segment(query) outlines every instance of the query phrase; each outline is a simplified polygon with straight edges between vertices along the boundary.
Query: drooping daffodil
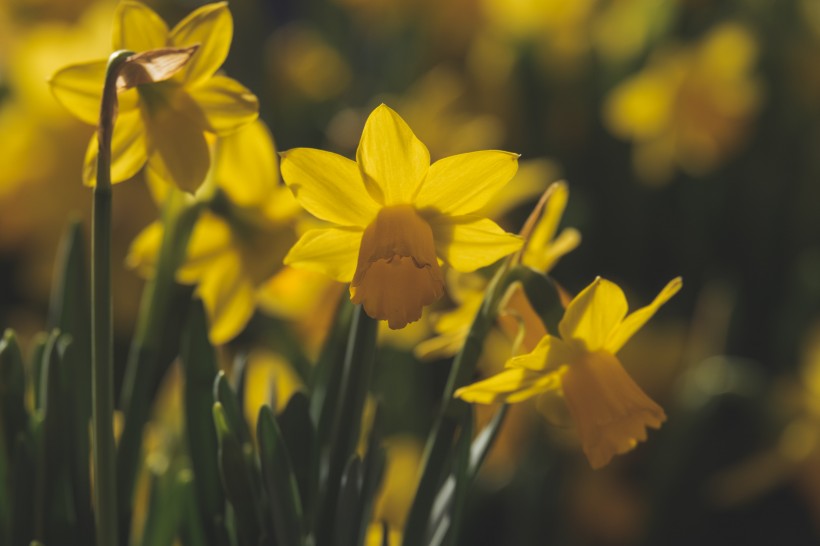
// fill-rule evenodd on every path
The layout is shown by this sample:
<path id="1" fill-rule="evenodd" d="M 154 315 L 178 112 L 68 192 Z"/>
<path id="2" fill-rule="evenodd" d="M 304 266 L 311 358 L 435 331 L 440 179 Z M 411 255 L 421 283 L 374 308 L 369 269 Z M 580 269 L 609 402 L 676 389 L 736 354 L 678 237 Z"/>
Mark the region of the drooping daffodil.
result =
<path id="1" fill-rule="evenodd" d="M 491 220 L 475 215 L 516 172 L 519 155 L 502 151 L 480 151 L 450 156 L 431 164 L 428 150 L 399 115 L 387 106 L 381 104 L 368 116 L 354 161 L 330 152 L 299 147 L 282 154 L 281 169 L 283 177 L 297 200 L 309 213 L 333 225 L 306 231 L 284 259 L 286 264 L 322 272 L 342 282 L 349 282 L 352 302 L 363 305 L 367 314 L 397 329 L 419 319 L 423 308 L 439 299 L 444 294 L 444 280 L 440 262 L 460 271 L 472 271 L 490 264 L 520 248 L 522 239 L 504 231 Z"/>
<path id="2" fill-rule="evenodd" d="M 116 7 L 113 29 L 113 50 L 132 50 L 137 53 L 168 48 L 198 48 L 188 63 L 168 81 L 145 83 L 119 93 L 119 112 L 113 132 L 111 176 L 114 184 L 135 176 L 146 164 L 156 173 L 188 192 L 194 192 L 204 180 L 211 162 L 206 134 L 227 135 L 258 116 L 258 101 L 250 91 L 234 80 L 216 73 L 227 57 L 233 33 L 233 21 L 226 2 L 205 5 L 190 14 L 171 30 L 155 12 L 140 2 L 124 1 Z M 106 59 L 67 66 L 59 71 L 49 80 L 54 95 L 73 115 L 95 126 L 99 118 Z M 82 179 L 88 185 L 94 185 L 96 178 L 97 136 L 88 145 Z"/>
<path id="3" fill-rule="evenodd" d="M 570 302 L 559 325 L 560 337 L 545 335 L 532 352 L 514 357 L 507 361 L 505 370 L 494 376 L 457 390 L 455 396 L 471 403 L 519 402 L 545 392 L 556 391 L 562 392 L 572 417 L 578 429 L 582 447 L 592 467 L 600 468 L 608 464 L 614 455 L 629 451 L 646 438 L 646 427 L 658 428 L 667 419 L 664 410 L 645 394 L 624 369 L 616 354 L 621 348 L 682 286 L 681 278 L 671 280 L 651 304 L 627 315 L 628 307 L 623 291 L 615 283 L 598 278 Z"/>

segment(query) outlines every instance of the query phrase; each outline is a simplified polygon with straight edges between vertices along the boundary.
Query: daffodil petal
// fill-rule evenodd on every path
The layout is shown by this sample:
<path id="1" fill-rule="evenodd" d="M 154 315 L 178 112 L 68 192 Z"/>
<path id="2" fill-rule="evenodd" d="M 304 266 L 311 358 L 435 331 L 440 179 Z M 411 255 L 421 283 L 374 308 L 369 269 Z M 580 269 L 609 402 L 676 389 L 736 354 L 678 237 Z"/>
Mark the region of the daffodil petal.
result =
<path id="1" fill-rule="evenodd" d="M 168 29 L 167 25 L 156 13 L 141 2 L 123 1 L 118 4 L 115 12 L 113 27 L 113 50 L 123 49 L 135 52 L 142 52 L 167 46 Z"/>
<path id="2" fill-rule="evenodd" d="M 102 91 L 107 63 L 105 60 L 71 65 L 65 67 L 56 72 L 49 81 L 52 93 L 60 104 L 82 121 L 91 125 L 97 125 L 99 120 Z"/>
<path id="3" fill-rule="evenodd" d="M 238 335 L 251 319 L 255 309 L 255 287 L 243 273 L 242 261 L 236 253 L 227 253 L 214 263 L 199 283 L 197 291 L 203 302 L 210 320 L 209 337 L 212 343 L 216 345 L 223 345 Z"/>
<path id="4" fill-rule="evenodd" d="M 223 219 L 209 212 L 204 212 L 198 218 L 190 237 L 184 262 L 177 271 L 176 276 L 177 281 L 186 284 L 195 284 L 199 282 L 222 256 L 232 251 L 232 240 L 231 229 Z"/>
<path id="5" fill-rule="evenodd" d="M 111 183 L 119 183 L 125 181 L 136 175 L 146 162 L 147 157 L 145 136 L 140 112 L 136 110 L 118 116 L 114 128 L 112 139 Z M 89 186 L 96 185 L 97 171 L 98 140 L 96 132 L 92 138 L 87 149 L 84 166 L 83 175 L 84 183 Z"/>
<path id="6" fill-rule="evenodd" d="M 682 278 L 678 277 L 668 283 L 650 304 L 629 314 L 614 331 L 605 346 L 606 350 L 614 354 L 621 349 L 626 342 L 639 330 L 643 327 L 646 323 L 657 311 L 660 307 L 664 304 L 682 288 Z"/>
<path id="7" fill-rule="evenodd" d="M 200 85 L 188 91 L 191 97 L 201 109 L 206 121 L 209 130 L 219 135 L 226 135 L 255 120 L 258 116 L 259 104 L 255 95 L 235 80 L 221 75 L 214 75 Z"/>
<path id="8" fill-rule="evenodd" d="M 153 201 L 159 205 L 165 202 L 166 199 L 174 186 L 172 182 L 165 179 L 158 173 L 147 165 L 143 172 L 143 177 Z M 189 194 L 185 194 L 192 198 Z"/>
<path id="9" fill-rule="evenodd" d="M 629 309 L 623 291 L 616 284 L 598 277 L 570 302 L 559 325 L 559 330 L 564 341 L 575 340 L 583 342 L 586 349 L 591 352 L 597 351 L 605 347 L 612 334 L 620 324 Z"/>
<path id="10" fill-rule="evenodd" d="M 570 362 L 571 355 L 570 348 L 561 340 L 552 336 L 548 335 L 542 338 L 534 349 L 529 353 L 511 358 L 505 364 L 505 368 L 521 368 L 536 371 L 544 372 L 558 369 L 561 366 Z"/>
<path id="11" fill-rule="evenodd" d="M 379 206 L 364 190 L 361 175 L 356 163 L 337 154 L 310 148 L 297 148 L 281 153 L 281 170 L 283 178 L 299 203 L 309 212 L 318 218 L 344 226 L 367 226 L 377 214 Z"/>
<path id="12" fill-rule="evenodd" d="M 382 104 L 371 113 L 365 124 L 357 152 L 357 159 L 369 191 L 376 200 L 386 205 L 409 203 L 427 174 L 430 164 L 430 157 L 428 149 L 415 135 L 403 119 L 393 110 Z"/>
<path id="13" fill-rule="evenodd" d="M 538 394 L 560 388 L 563 369 L 547 373 L 535 371 L 524 368 L 508 368 L 498 374 L 484 380 L 456 390 L 454 396 L 472 403 L 488 404 L 501 402 L 510 403 L 520 402 Z"/>
<path id="14" fill-rule="evenodd" d="M 457 220 L 445 217 L 437 217 L 429 221 L 434 235 L 437 255 L 455 269 L 462 272 L 470 272 L 493 263 L 501 258 L 514 252 L 521 247 L 522 241 L 520 237 L 503 231 L 498 225 L 488 219 L 482 219 L 464 218 Z"/>
<path id="15" fill-rule="evenodd" d="M 325 274 L 340 282 L 350 282 L 355 274 L 359 249 L 363 234 L 362 230 L 348 229 L 326 228 L 306 231 L 288 253 L 284 260 L 285 265 L 291 266 Z"/>
<path id="16" fill-rule="evenodd" d="M 421 186 L 413 204 L 420 209 L 429 207 L 449 215 L 463 215 L 471 213 L 484 206 L 516 173 L 519 155 L 501 151 L 479 151 L 451 156 L 435 162 L 430 168 L 426 179 Z"/>
<path id="17" fill-rule="evenodd" d="M 201 84 L 215 73 L 223 64 L 227 56 L 231 44 L 233 32 L 233 20 L 226 2 L 219 2 L 205 5 L 191 13 L 184 19 L 171 31 L 170 38 L 171 45 L 178 47 L 188 47 L 199 43 L 199 48 L 187 67 L 182 72 L 182 78 L 186 85 L 192 88 Z"/>
<path id="18" fill-rule="evenodd" d="M 135 269 L 143 278 L 148 278 L 152 276 L 155 270 L 156 262 L 164 233 L 164 228 L 162 222 L 158 221 L 154 221 L 139 233 L 130 246 L 126 259 L 126 264 L 128 268 Z"/>
<path id="19" fill-rule="evenodd" d="M 164 106 L 161 111 L 154 114 L 147 118 L 148 141 L 152 147 L 147 161 L 161 176 L 174 182 L 181 189 L 193 194 L 204 180 L 210 165 L 210 152 L 202 129 L 192 116 L 181 110 Z"/>
<path id="20" fill-rule="evenodd" d="M 277 186 L 277 158 L 273 140 L 268 129 L 260 120 L 248 125 L 218 140 L 215 156 L 215 181 L 228 195 L 233 203 L 243 207 L 263 206 Z"/>

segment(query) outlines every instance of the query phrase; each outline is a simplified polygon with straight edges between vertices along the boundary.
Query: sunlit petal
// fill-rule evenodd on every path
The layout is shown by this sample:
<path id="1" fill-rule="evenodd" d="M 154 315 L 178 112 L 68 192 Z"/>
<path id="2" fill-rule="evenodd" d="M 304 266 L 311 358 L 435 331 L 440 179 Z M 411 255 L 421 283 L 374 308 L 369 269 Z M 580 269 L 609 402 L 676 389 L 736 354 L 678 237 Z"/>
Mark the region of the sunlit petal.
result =
<path id="1" fill-rule="evenodd" d="M 156 264 L 157 257 L 161 244 L 164 232 L 163 224 L 159 221 L 155 221 L 140 232 L 131 244 L 126 259 L 126 264 L 129 268 L 136 269 L 140 275 L 147 279 L 153 276 Z"/>
<path id="2" fill-rule="evenodd" d="M 219 2 L 205 5 L 191 13 L 176 26 L 171 32 L 170 39 L 171 45 L 178 47 L 186 47 L 199 44 L 199 49 L 187 67 L 182 73 L 182 78 L 188 86 L 194 87 L 201 84 L 215 73 L 223 64 L 227 56 L 231 44 L 233 33 L 233 20 L 226 2 Z"/>
<path id="3" fill-rule="evenodd" d="M 152 147 L 147 161 L 160 175 L 175 182 L 180 188 L 190 193 L 194 193 L 204 180 L 210 165 L 210 152 L 202 129 L 188 113 L 174 108 L 164 107 L 147 118 L 147 128 L 149 141 Z"/>
<path id="4" fill-rule="evenodd" d="M 437 216 L 429 220 L 431 226 L 433 230 L 437 254 L 456 270 L 464 272 L 469 272 L 491 264 L 503 257 L 521 248 L 522 241 L 520 237 L 505 232 L 496 224 L 488 219 L 477 219 L 465 217 L 458 219 Z"/>
<path id="5" fill-rule="evenodd" d="M 427 174 L 430 164 L 430 155 L 426 147 L 415 135 L 403 119 L 393 110 L 383 104 L 373 111 L 368 118 L 363 131 L 357 152 L 357 161 L 362 172 L 369 191 L 375 199 L 387 205 L 405 203 L 409 203 Z"/>
<path id="6" fill-rule="evenodd" d="M 570 349 L 563 341 L 552 336 L 547 335 L 543 337 L 535 348 L 530 353 L 514 357 L 508 360 L 505 365 L 506 368 L 522 368 L 543 373 L 557 369 L 561 366 L 569 363 L 572 357 Z"/>
<path id="7" fill-rule="evenodd" d="M 61 104 L 75 116 L 84 122 L 93 125 L 97 125 L 99 120 L 102 91 L 107 63 L 104 59 L 99 61 L 70 65 L 61 69 L 54 74 L 49 81 L 52 92 L 56 99 Z"/>
<path id="8" fill-rule="evenodd" d="M 516 173 L 519 155 L 501 151 L 479 151 L 451 156 L 435 162 L 430 168 L 426 179 L 421 186 L 414 201 L 415 206 L 421 209 L 427 207 L 435 209 L 442 213 L 450 215 L 462 215 L 470 213 L 484 206 Z"/>
<path id="9" fill-rule="evenodd" d="M 204 212 L 199 217 L 191 234 L 187 249 L 184 264 L 177 270 L 176 277 L 177 281 L 186 284 L 195 284 L 201 280 L 212 266 L 224 255 L 231 252 L 233 244 L 230 226 L 221 218 L 209 212 Z"/>
<path id="10" fill-rule="evenodd" d="M 487 379 L 456 390 L 454 396 L 473 403 L 488 404 L 500 402 L 511 403 L 523 401 L 535 395 L 561 388 L 561 377 L 564 372 L 565 368 L 546 374 L 542 372 L 534 371 L 524 368 L 509 368 Z"/>
<path id="11" fill-rule="evenodd" d="M 167 25 L 156 13 L 141 2 L 123 1 L 118 4 L 115 12 L 113 27 L 113 51 L 124 49 L 138 53 L 167 46 L 168 30 Z"/>
<path id="12" fill-rule="evenodd" d="M 678 277 L 669 282 L 650 304 L 629 314 L 614 331 L 605 345 L 606 350 L 614 354 L 618 352 L 621 348 L 655 313 L 664 304 L 682 288 L 682 279 Z"/>
<path id="13" fill-rule="evenodd" d="M 380 206 L 367 194 L 363 185 L 361 175 L 356 163 L 337 154 L 309 148 L 298 148 L 281 153 L 281 170 L 283 178 L 301 205 L 313 215 L 324 220 L 345 226 L 359 226 L 363 228 L 374 218 Z"/>
<path id="14" fill-rule="evenodd" d="M 283 261 L 286 265 L 326 274 L 332 278 L 341 282 L 350 282 L 354 275 L 357 263 L 357 257 L 363 234 L 362 230 L 329 228 L 327 229 L 316 229 L 307 231 L 291 249 Z"/>
<path id="15" fill-rule="evenodd" d="M 258 116 L 259 105 L 256 96 L 235 80 L 221 75 L 214 75 L 200 85 L 189 90 L 189 94 L 201 109 L 204 116 L 209 130 L 220 135 L 225 135 L 255 120 Z"/>
<path id="16" fill-rule="evenodd" d="M 586 351 L 596 351 L 603 348 L 628 311 L 627 302 L 622 290 L 614 283 L 598 277 L 571 301 L 558 328 L 565 343 L 574 340 L 582 342 Z"/>
<path id="17" fill-rule="evenodd" d="M 215 178 L 217 183 L 229 196 L 232 202 L 242 207 L 262 206 L 271 196 L 277 185 L 278 174 L 277 169 L 277 158 L 273 140 L 267 127 L 260 121 L 248 125 L 218 141 L 215 156 Z"/>
<path id="18" fill-rule="evenodd" d="M 139 110 L 119 115 L 116 121 L 112 138 L 111 183 L 118 183 L 129 179 L 136 175 L 146 162 L 147 156 L 145 135 L 141 116 Z M 83 174 L 84 183 L 89 186 L 95 186 L 97 175 L 97 164 L 98 142 L 96 132 L 88 146 L 85 159 Z"/>
<path id="19" fill-rule="evenodd" d="M 247 324 L 252 316 L 255 309 L 255 288 L 243 272 L 242 264 L 238 254 L 231 252 L 223 255 L 212 266 L 201 280 L 198 286 L 197 291 L 203 302 L 210 320 L 209 336 L 212 343 L 216 345 L 224 344 L 238 335 Z"/>

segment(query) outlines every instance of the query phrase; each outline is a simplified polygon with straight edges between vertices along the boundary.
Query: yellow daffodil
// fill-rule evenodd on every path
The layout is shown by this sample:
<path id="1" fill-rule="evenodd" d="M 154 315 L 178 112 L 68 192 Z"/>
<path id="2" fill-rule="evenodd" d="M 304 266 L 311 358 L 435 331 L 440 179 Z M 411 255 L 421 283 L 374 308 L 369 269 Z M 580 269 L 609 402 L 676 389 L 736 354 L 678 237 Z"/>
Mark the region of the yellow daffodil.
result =
<path id="1" fill-rule="evenodd" d="M 753 71 L 757 55 L 757 43 L 746 27 L 736 23 L 727 23 L 713 29 L 697 43 L 686 47 L 669 47 L 658 51 L 641 72 L 619 84 L 608 96 L 604 109 L 604 119 L 611 132 L 617 136 L 634 141 L 633 161 L 637 174 L 647 183 L 660 183 L 669 179 L 677 168 L 696 176 L 710 172 L 740 146 L 752 117 L 760 104 L 762 86 Z"/>
<path id="2" fill-rule="evenodd" d="M 216 188 L 205 183 L 194 198 L 210 202 L 214 211 L 205 211 L 199 217 L 192 232 L 185 260 L 177 272 L 177 281 L 197 286 L 197 293 L 202 299 L 210 321 L 209 335 L 213 344 L 224 344 L 238 334 L 252 317 L 265 284 L 282 266 L 282 259 L 295 238 L 291 220 L 298 210 L 289 191 L 278 182 L 274 144 L 266 127 L 260 122 L 255 122 L 220 140 L 216 147 L 214 169 L 211 177 Z M 133 243 L 127 263 L 147 276 L 151 275 L 163 234 L 163 224 L 156 222 L 143 231 Z M 157 198 L 161 200 L 167 185 L 149 168 L 146 174 Z"/>
<path id="3" fill-rule="evenodd" d="M 113 48 L 141 52 L 165 48 L 182 48 L 198 46 L 196 53 L 184 67 L 168 81 L 143 84 L 119 94 L 119 113 L 113 135 L 111 176 L 114 183 L 130 179 L 145 165 L 185 190 L 193 193 L 203 181 L 211 163 L 206 134 L 225 135 L 254 120 L 258 113 L 258 102 L 253 94 L 233 79 L 216 74 L 227 56 L 233 32 L 233 22 L 226 3 L 208 4 L 194 11 L 171 30 L 158 15 L 142 3 L 126 1 L 118 5 L 114 19 Z M 106 60 L 67 66 L 56 73 L 50 83 L 56 98 L 80 120 L 97 125 Z M 86 184 L 93 185 L 96 177 L 97 136 L 88 145 L 83 176 Z"/>
<path id="4" fill-rule="evenodd" d="M 599 468 L 607 464 L 615 454 L 625 453 L 646 439 L 646 427 L 659 428 L 666 416 L 662 408 L 648 397 L 627 373 L 615 354 L 682 286 L 681 278 L 672 279 L 650 305 L 627 315 L 628 306 L 622 290 L 614 283 L 598 278 L 570 302 L 559 325 L 560 338 L 546 335 L 532 352 L 509 359 L 504 371 L 490 378 L 457 390 L 455 396 L 472 403 L 519 402 L 541 393 L 556 390 L 562 392 L 578 429 L 584 451 L 592 467 Z"/>
<path id="5" fill-rule="evenodd" d="M 473 215 L 516 173 L 518 154 L 499 151 L 481 151 L 452 156 L 430 164 L 429 152 L 398 114 L 383 104 L 372 112 L 364 127 L 355 162 L 336 154 L 315 149 L 297 148 L 282 154 L 281 167 L 283 178 L 301 205 L 313 215 L 333 225 L 307 231 L 288 253 L 284 263 L 324 273 L 342 282 L 350 282 L 351 301 L 362 305 L 370 317 L 388 321 L 390 328 L 400 328 L 420 318 L 423 307 L 437 301 L 444 294 L 444 281 L 439 260 L 459 271 L 472 271 L 492 263 L 521 247 L 521 238 L 505 232 L 491 220 Z"/>

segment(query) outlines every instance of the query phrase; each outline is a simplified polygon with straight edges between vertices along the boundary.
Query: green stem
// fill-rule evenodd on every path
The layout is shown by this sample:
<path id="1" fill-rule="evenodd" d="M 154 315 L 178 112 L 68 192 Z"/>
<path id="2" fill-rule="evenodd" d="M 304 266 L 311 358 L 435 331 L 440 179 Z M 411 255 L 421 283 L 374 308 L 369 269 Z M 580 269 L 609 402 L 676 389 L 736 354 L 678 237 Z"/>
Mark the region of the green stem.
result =
<path id="1" fill-rule="evenodd" d="M 454 361 L 443 393 L 442 408 L 429 434 L 422 463 L 419 484 L 407 518 L 402 545 L 413 546 L 426 544 L 430 512 L 439 488 L 449 470 L 447 464 L 450 452 L 453 448 L 453 438 L 469 407 L 463 401 L 452 398 L 455 390 L 469 381 L 473 374 L 482 351 L 484 342 L 490 329 L 494 323 L 497 309 L 507 288 L 514 278 L 515 270 L 510 270 L 506 264 L 500 269 L 487 289 L 484 301 L 474 320 L 464 345 Z"/>
<path id="2" fill-rule="evenodd" d="M 118 448 L 117 469 L 121 533 L 125 540 L 131 517 L 131 507 L 141 451 L 143 428 L 149 417 L 151 404 L 158 385 L 179 350 L 180 329 L 190 298 L 190 288 L 175 284 L 175 273 L 184 258 L 192 230 L 202 208 L 201 202 L 189 200 L 181 190 L 172 188 L 163 206 L 162 217 L 164 232 L 154 275 L 146 284 L 143 292 L 137 326 L 126 366 L 121 398 L 125 420 Z"/>
<path id="3" fill-rule="evenodd" d="M 111 145 L 114 123 L 117 113 L 117 95 L 116 82 L 120 69 L 132 52 L 119 51 L 112 54 L 108 63 L 102 97 L 98 134 L 99 147 L 97 165 L 97 180 L 93 196 L 92 231 L 92 288 L 91 303 L 92 345 L 93 437 L 94 499 L 98 545 L 113 546 L 118 542 L 115 467 L 115 445 L 113 431 L 113 349 L 112 326 L 111 259 Z"/>

